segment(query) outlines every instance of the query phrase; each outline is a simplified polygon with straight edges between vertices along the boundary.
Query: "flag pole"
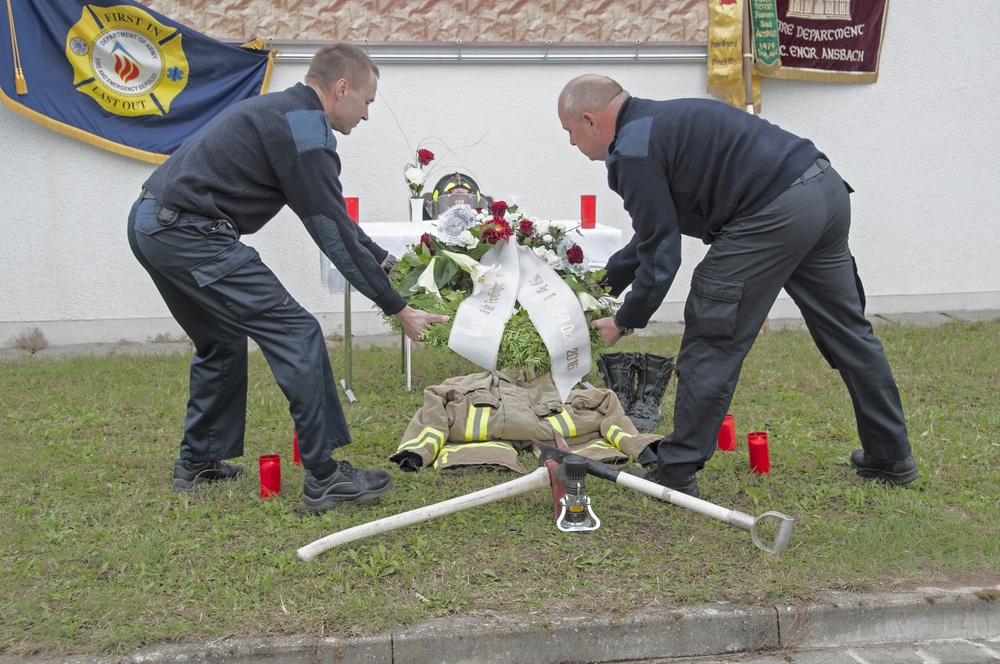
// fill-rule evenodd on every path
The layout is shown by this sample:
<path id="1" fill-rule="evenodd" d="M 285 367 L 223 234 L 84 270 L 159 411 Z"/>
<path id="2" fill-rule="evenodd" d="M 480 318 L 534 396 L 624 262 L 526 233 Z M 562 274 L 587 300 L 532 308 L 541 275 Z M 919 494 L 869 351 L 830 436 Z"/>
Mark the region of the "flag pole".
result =
<path id="1" fill-rule="evenodd" d="M 751 114 L 755 113 L 752 80 L 752 68 L 753 54 L 751 30 L 751 19 L 750 4 L 752 0 L 743 0 L 742 25 L 742 73 L 744 85 L 745 110 Z"/>
<path id="2" fill-rule="evenodd" d="M 744 98 L 745 110 L 752 115 L 755 114 L 755 109 L 752 80 L 753 47 L 752 40 L 750 0 L 743 0 L 742 23 L 742 72 L 744 87 Z M 769 318 L 765 318 L 762 327 L 762 332 L 765 336 L 769 335 Z"/>

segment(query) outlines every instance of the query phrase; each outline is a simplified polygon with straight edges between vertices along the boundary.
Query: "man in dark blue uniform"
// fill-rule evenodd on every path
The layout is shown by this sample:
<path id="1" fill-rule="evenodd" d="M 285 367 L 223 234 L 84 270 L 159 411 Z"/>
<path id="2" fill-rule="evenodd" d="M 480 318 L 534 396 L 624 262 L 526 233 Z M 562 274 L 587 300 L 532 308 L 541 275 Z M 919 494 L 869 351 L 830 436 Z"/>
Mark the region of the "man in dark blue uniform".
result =
<path id="1" fill-rule="evenodd" d="M 696 497 L 700 494 L 695 475 L 714 454 L 719 429 L 729 406 L 746 356 L 782 287 L 798 306 L 812 336 L 827 361 L 840 372 L 852 399 L 862 448 L 851 453 L 850 462 L 860 475 L 903 485 L 920 476 L 911 452 L 899 394 L 883 349 L 864 314 L 863 294 L 849 247 L 850 209 L 849 188 L 811 141 L 792 134 L 756 116 L 714 100 L 692 99 L 657 101 L 633 98 L 612 79 L 588 74 L 568 82 L 559 97 L 557 114 L 573 145 L 592 160 L 605 161 L 610 188 L 620 195 L 632 220 L 634 237 L 607 262 L 607 280 L 615 296 L 632 286 L 616 314 L 593 322 L 610 345 L 635 328 L 644 328 L 665 297 L 681 263 L 681 235 L 699 238 L 711 247 L 694 271 L 684 313 L 685 330 L 676 361 L 677 377 L 673 432 L 657 444 L 657 462 L 646 477 Z"/>
<path id="2" fill-rule="evenodd" d="M 129 216 L 128 235 L 133 253 L 150 275 L 172 314 L 195 344 L 186 421 L 179 458 L 174 465 L 173 490 L 187 491 L 204 482 L 232 479 L 243 473 L 242 465 L 225 461 L 243 454 L 246 418 L 248 337 L 259 346 L 289 403 L 306 475 L 302 499 L 307 507 L 321 511 L 341 501 L 374 499 L 392 485 L 391 475 L 383 470 L 363 470 L 332 459 L 332 451 L 351 442 L 320 323 L 291 297 L 253 248 L 240 242 L 240 236 L 258 231 L 286 205 L 294 211 L 317 244 L 352 285 L 389 315 L 396 315 L 408 337 L 417 340 L 428 324 L 448 319 L 410 308 L 391 286 L 383 267 L 388 256 L 347 214 L 339 178 L 341 167 L 334 130 L 347 136 L 367 115 L 377 89 L 378 69 L 360 49 L 342 43 L 320 49 L 311 62 L 304 84 L 241 102 L 220 113 L 182 146 L 149 177 Z"/>

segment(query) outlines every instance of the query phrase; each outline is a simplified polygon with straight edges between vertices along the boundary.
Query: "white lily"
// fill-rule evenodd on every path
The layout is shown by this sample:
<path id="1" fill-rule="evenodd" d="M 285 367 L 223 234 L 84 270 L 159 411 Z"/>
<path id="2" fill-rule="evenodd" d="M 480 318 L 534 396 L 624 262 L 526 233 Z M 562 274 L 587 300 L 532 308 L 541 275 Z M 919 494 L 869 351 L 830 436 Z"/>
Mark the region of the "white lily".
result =
<path id="1" fill-rule="evenodd" d="M 577 296 L 584 311 L 597 310 L 601 308 L 599 301 L 587 292 L 577 292 Z"/>
<path id="2" fill-rule="evenodd" d="M 437 257 L 432 257 L 423 273 L 419 277 L 415 286 L 410 289 L 415 290 L 416 286 L 422 288 L 426 291 L 435 294 L 440 300 L 441 298 L 434 276 L 434 270 Z"/>
<path id="3" fill-rule="evenodd" d="M 482 288 L 488 275 L 497 270 L 497 266 L 485 266 L 478 261 L 467 255 L 452 252 L 442 249 L 442 253 L 452 260 L 464 271 L 471 275 L 473 283 L 473 291 L 472 295 L 478 295 Z"/>

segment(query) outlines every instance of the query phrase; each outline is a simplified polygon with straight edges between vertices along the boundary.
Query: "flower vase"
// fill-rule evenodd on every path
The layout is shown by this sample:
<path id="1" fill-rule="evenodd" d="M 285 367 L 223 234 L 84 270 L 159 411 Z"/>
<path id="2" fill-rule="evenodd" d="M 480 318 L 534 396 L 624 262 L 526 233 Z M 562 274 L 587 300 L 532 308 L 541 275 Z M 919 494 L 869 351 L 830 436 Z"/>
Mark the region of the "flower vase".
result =
<path id="1" fill-rule="evenodd" d="M 413 223 L 422 223 L 424 219 L 424 205 L 425 201 L 421 198 L 410 198 L 410 221 Z"/>

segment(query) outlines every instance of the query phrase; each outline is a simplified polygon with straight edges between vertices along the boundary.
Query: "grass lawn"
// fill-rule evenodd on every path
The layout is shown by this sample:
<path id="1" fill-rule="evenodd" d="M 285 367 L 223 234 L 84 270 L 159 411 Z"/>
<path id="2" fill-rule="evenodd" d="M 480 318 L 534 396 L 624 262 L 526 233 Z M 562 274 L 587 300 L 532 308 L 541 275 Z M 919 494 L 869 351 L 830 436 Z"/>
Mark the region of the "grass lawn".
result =
<path id="1" fill-rule="evenodd" d="M 447 351 L 418 347 L 413 356 L 414 391 L 406 392 L 398 348 L 353 350 L 353 389 L 360 401 L 344 405 L 356 442 L 342 454 L 356 465 L 392 469 L 396 486 L 377 501 L 312 514 L 300 502 L 302 468 L 292 465 L 292 424 L 285 401 L 260 353 L 251 355 L 245 478 L 188 494 L 171 493 L 170 479 L 187 400 L 188 357 L 183 355 L 82 357 L 57 361 L 26 358 L 0 364 L 0 655 L 127 653 L 145 645 L 248 635 L 363 635 L 441 615 L 489 615 L 563 609 L 598 614 L 718 600 L 755 604 L 807 599 L 821 589 L 872 591 L 935 584 L 996 584 L 1000 578 L 1000 321 L 926 328 L 889 325 L 878 329 L 898 381 L 922 478 L 902 490 L 859 478 L 847 465 L 848 454 L 858 446 L 849 396 L 837 373 L 827 367 L 806 332 L 784 331 L 761 337 L 748 358 L 733 404 L 739 449 L 716 454 L 698 478 L 705 500 L 753 515 L 774 509 L 798 520 L 787 550 L 777 557 L 756 549 L 747 532 L 594 478 L 587 485 L 602 528 L 592 533 L 560 533 L 553 522 L 551 493 L 531 493 L 335 548 L 307 564 L 296 559 L 296 549 L 330 533 L 514 479 L 511 472 L 484 469 L 403 473 L 387 460 L 422 400 L 422 387 L 477 368 Z M 276 499 L 259 498 L 256 458 L 270 452 L 282 454 L 283 491 Z M 758 476 L 749 470 L 745 434 L 758 430 L 769 432 L 772 472 Z M 616 348 L 675 355 L 678 337 L 631 337 Z M 342 346 L 330 346 L 335 371 L 341 366 Z M 669 423 L 673 382 L 663 405 Z M 531 469 L 536 463 L 526 452 L 521 461 Z"/>

